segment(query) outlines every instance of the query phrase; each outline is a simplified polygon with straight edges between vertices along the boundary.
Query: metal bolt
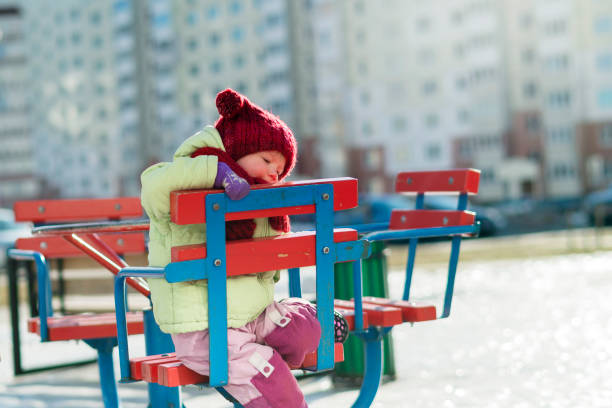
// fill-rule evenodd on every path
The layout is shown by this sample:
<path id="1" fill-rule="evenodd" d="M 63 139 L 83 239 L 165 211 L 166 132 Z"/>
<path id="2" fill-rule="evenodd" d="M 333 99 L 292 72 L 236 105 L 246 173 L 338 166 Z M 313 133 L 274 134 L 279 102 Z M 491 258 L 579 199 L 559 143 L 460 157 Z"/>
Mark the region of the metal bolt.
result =
<path id="1" fill-rule="evenodd" d="M 47 243 L 43 241 L 43 242 L 40 243 L 40 248 L 43 249 L 47 249 L 48 245 Z"/>
<path id="2" fill-rule="evenodd" d="M 215 259 L 214 261 L 214 265 L 218 267 L 219 266 L 220 266 L 222 262 L 221 261 L 220 259 Z"/>
<path id="3" fill-rule="evenodd" d="M 455 183 L 454 182 L 454 178 L 452 176 L 450 177 L 449 178 L 448 183 L 451 184 Z"/>
<path id="4" fill-rule="evenodd" d="M 443 217 L 443 224 L 446 225 L 448 224 L 448 219 L 447 217 Z"/>
<path id="5" fill-rule="evenodd" d="M 44 213 L 45 211 L 45 207 L 41 205 L 38 208 L 38 212 L 40 213 Z"/>
<path id="6" fill-rule="evenodd" d="M 404 223 L 406 222 L 406 217 L 407 216 L 403 215 L 401 217 L 401 222 Z"/>
<path id="7" fill-rule="evenodd" d="M 220 205 L 218 203 L 214 203 L 213 206 L 213 210 L 217 211 L 218 209 L 219 211 Z"/>
<path id="8" fill-rule="evenodd" d="M 117 245 L 122 246 L 124 245 L 124 239 L 120 238 L 117 241 Z"/>
<path id="9" fill-rule="evenodd" d="M 411 177 L 408 177 L 406 181 L 407 184 L 412 184 L 413 181 Z"/>
<path id="10" fill-rule="evenodd" d="M 327 193 L 326 193 L 322 194 L 323 201 L 324 200 L 328 200 L 329 198 L 329 194 Z"/>
<path id="11" fill-rule="evenodd" d="M 324 254 L 328 254 L 330 251 L 329 247 L 323 247 L 323 252 Z"/>
<path id="12" fill-rule="evenodd" d="M 115 205 L 115 209 L 118 211 L 119 210 L 122 208 L 120 203 L 116 203 Z"/>

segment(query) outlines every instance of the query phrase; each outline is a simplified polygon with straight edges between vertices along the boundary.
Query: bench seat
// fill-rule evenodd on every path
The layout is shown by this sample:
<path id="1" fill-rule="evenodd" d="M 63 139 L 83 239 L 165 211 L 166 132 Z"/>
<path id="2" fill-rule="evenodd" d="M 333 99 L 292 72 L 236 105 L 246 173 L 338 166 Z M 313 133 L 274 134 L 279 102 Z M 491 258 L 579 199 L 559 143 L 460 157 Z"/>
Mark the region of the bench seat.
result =
<path id="1" fill-rule="evenodd" d="M 176 353 L 168 353 L 135 358 L 130 359 L 130 367 L 131 375 L 133 380 L 142 380 L 149 383 L 155 383 L 166 386 L 171 387 L 196 384 L 208 384 L 208 377 L 197 373 L 182 364 L 176 357 Z M 317 357 L 317 353 L 314 352 L 307 355 L 301 367 L 290 367 L 293 369 L 314 370 L 316 365 Z M 342 343 L 335 343 L 334 351 L 336 363 L 344 361 L 344 351 Z"/>
<path id="2" fill-rule="evenodd" d="M 362 304 L 362 309 L 367 318 L 364 318 L 364 330 L 370 325 L 386 327 L 394 326 L 406 322 L 412 323 L 437 319 L 435 306 L 419 302 L 398 300 L 376 297 L 363 297 Z M 334 308 L 341 313 L 345 310 L 353 312 L 350 316 L 349 330 L 353 332 L 354 328 L 354 300 L 346 300 L 334 299 Z"/>
<path id="3" fill-rule="evenodd" d="M 113 337 L 117 337 L 116 318 L 115 313 L 105 313 L 101 314 L 82 314 L 62 316 L 54 316 L 47 318 L 48 338 L 49 341 L 91 339 Z M 141 312 L 129 312 L 127 316 L 128 334 L 140 334 L 144 333 L 143 316 Z M 28 320 L 28 331 L 40 335 L 40 317 L 33 317 Z"/>

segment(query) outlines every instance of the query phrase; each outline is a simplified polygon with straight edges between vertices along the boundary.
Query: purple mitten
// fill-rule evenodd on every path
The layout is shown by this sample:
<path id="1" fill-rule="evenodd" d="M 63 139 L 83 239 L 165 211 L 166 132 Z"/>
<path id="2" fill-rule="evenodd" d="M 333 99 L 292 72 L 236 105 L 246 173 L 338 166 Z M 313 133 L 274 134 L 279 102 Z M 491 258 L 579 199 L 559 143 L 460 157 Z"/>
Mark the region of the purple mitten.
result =
<path id="1" fill-rule="evenodd" d="M 219 162 L 218 165 L 216 178 L 214 184 L 214 188 L 223 188 L 231 200 L 238 200 L 246 196 L 250 190 L 250 185 L 246 180 L 240 177 L 224 162 Z"/>

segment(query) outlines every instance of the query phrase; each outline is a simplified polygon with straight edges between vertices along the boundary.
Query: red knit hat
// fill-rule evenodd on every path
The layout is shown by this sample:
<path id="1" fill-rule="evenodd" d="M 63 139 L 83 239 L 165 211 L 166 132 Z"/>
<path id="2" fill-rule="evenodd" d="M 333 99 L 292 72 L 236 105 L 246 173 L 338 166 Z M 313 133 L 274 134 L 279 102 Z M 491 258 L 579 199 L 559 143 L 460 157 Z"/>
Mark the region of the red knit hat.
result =
<path id="1" fill-rule="evenodd" d="M 231 89 L 226 89 L 218 94 L 216 98 L 216 106 L 221 117 L 217 120 L 214 126 L 218 130 L 227 153 L 236 161 L 242 157 L 255 152 L 273 150 L 280 152 L 286 159 L 285 167 L 278 180 L 288 175 L 295 166 L 297 153 L 297 143 L 290 128 L 279 118 L 271 113 L 250 102 L 246 97 Z"/>

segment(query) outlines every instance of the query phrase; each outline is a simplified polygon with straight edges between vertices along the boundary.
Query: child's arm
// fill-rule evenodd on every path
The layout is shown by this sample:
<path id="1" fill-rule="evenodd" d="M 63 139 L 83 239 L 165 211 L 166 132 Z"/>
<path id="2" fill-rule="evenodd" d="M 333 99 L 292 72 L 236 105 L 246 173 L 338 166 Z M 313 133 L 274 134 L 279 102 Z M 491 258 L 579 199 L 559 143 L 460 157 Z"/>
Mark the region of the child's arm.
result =
<path id="1" fill-rule="evenodd" d="M 186 157 L 175 158 L 173 162 L 165 162 L 156 164 L 146 169 L 141 176 L 141 182 L 142 186 L 141 199 L 143 206 L 149 217 L 170 218 L 170 193 L 175 190 L 213 188 L 217 174 L 218 161 L 216 156 L 199 156 L 194 158 Z"/>

